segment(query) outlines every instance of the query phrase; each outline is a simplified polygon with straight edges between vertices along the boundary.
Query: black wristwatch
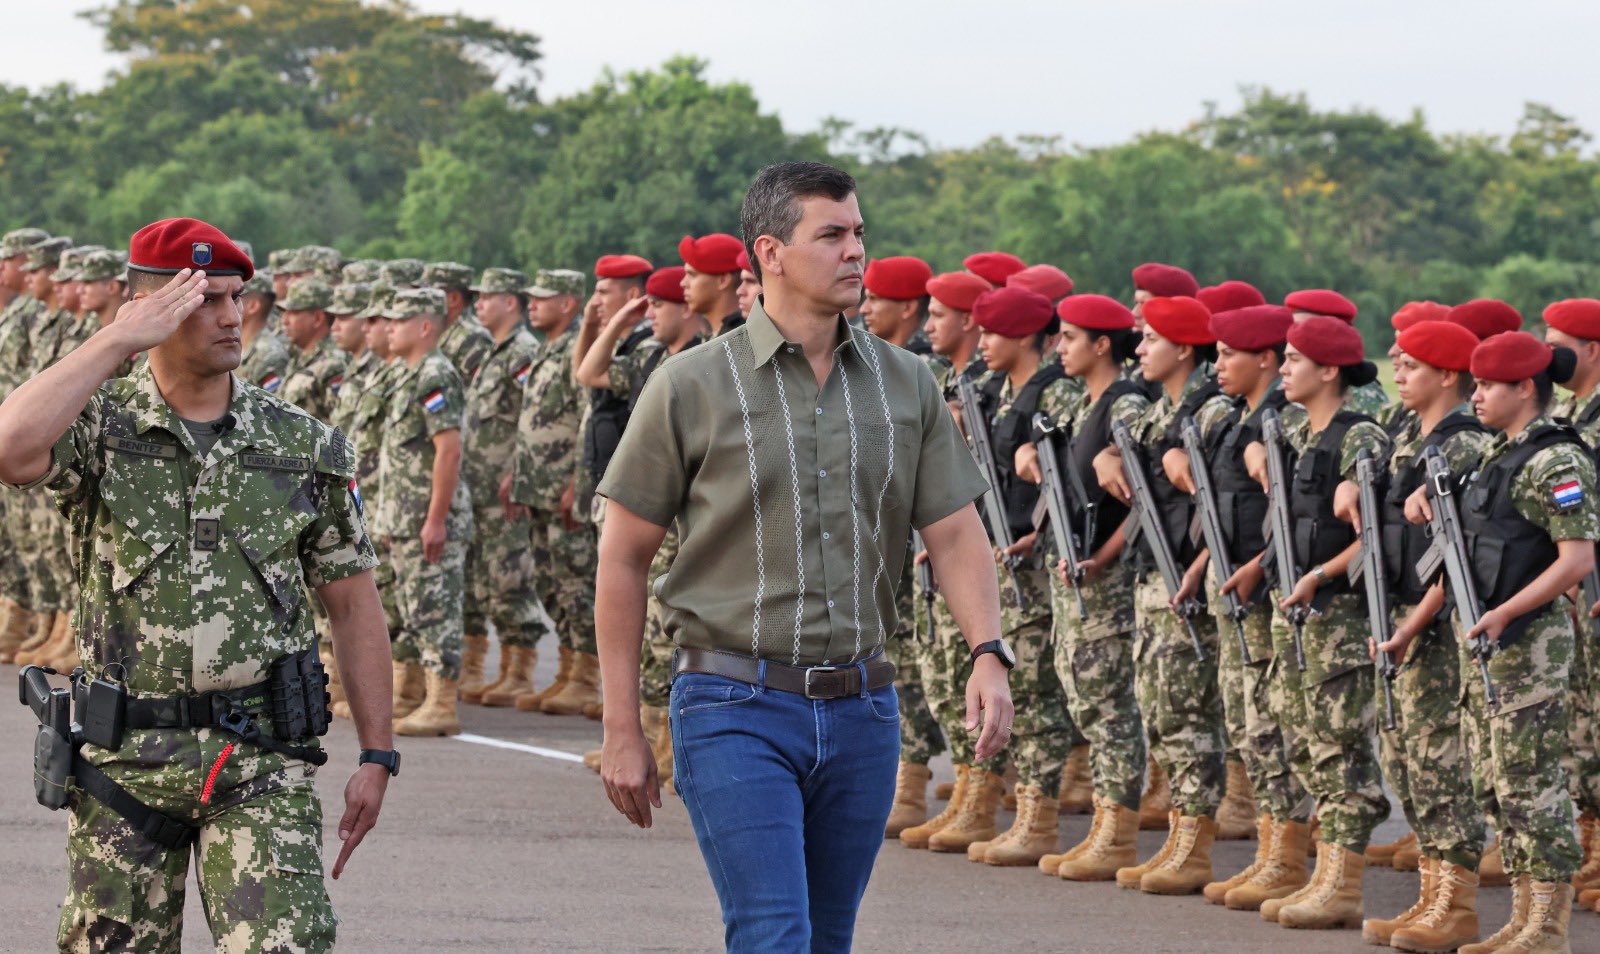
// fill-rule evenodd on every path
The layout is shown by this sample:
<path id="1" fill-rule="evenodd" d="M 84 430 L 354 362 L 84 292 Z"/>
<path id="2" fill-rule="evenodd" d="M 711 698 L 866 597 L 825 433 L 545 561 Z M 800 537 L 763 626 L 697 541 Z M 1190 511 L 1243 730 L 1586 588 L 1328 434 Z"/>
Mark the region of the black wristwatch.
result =
<path id="1" fill-rule="evenodd" d="M 391 776 L 397 776 L 400 768 L 400 753 L 396 750 L 386 750 L 362 749 L 359 756 L 358 765 L 372 763 L 380 765 L 386 768 Z"/>
<path id="2" fill-rule="evenodd" d="M 972 652 L 969 663 L 974 666 L 979 656 L 988 653 L 994 653 L 1005 668 L 1010 671 L 1015 668 L 1017 663 L 1015 655 L 1008 643 L 1003 639 L 996 639 L 984 643 L 975 648 Z"/>

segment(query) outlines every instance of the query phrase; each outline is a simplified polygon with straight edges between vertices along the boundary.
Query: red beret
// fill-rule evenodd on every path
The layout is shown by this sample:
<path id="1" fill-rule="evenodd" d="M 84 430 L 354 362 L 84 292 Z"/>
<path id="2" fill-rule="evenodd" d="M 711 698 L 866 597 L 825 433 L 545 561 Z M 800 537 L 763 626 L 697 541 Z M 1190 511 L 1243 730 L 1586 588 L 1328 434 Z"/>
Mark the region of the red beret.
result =
<path id="1" fill-rule="evenodd" d="M 682 284 L 686 270 L 681 266 L 671 266 L 659 269 L 653 272 L 646 281 L 645 292 L 648 297 L 653 297 L 673 302 L 682 303 L 686 300 Z"/>
<path id="2" fill-rule="evenodd" d="M 1397 344 L 1401 351 L 1421 362 L 1439 369 L 1465 372 L 1469 370 L 1473 354 L 1479 343 L 1477 337 L 1463 326 L 1443 320 L 1423 320 L 1401 330 L 1397 336 Z"/>
<path id="3" fill-rule="evenodd" d="M 736 262 L 739 269 L 743 271 L 754 271 L 751 265 L 747 250 L 741 245 L 741 247 Z"/>
<path id="4" fill-rule="evenodd" d="M 723 274 L 741 270 L 738 257 L 743 248 L 742 241 L 727 233 L 713 233 L 697 239 L 687 235 L 679 242 L 678 251 L 684 263 L 699 272 L 709 274 Z"/>
<path id="5" fill-rule="evenodd" d="M 1057 314 L 1063 322 L 1087 329 L 1108 331 L 1132 329 L 1135 325 L 1135 317 L 1129 308 L 1113 298 L 1094 294 L 1086 294 L 1068 297 L 1062 300 L 1057 308 Z"/>
<path id="6" fill-rule="evenodd" d="M 1281 346 L 1286 342 L 1288 329 L 1294 324 L 1293 314 L 1288 307 L 1263 303 L 1215 313 L 1210 320 L 1210 329 L 1220 343 L 1239 351 L 1258 352 Z"/>
<path id="7" fill-rule="evenodd" d="M 130 238 L 128 267 L 134 271 L 171 275 L 185 269 L 203 269 L 208 275 L 223 276 L 237 275 L 248 281 L 254 276 L 254 267 L 251 258 L 221 231 L 208 223 L 192 218 L 169 218 L 146 225 Z"/>
<path id="8" fill-rule="evenodd" d="M 1182 296 L 1194 296 L 1199 290 L 1198 282 L 1191 273 L 1182 268 L 1165 264 L 1152 262 L 1139 265 L 1132 270 L 1132 276 L 1135 288 L 1145 290 L 1153 295 L 1165 297 Z"/>
<path id="9" fill-rule="evenodd" d="M 1217 285 L 1199 289 L 1194 296 L 1204 304 L 1212 314 L 1216 314 L 1266 304 L 1265 297 L 1256 287 L 1246 282 L 1231 279 Z"/>
<path id="10" fill-rule="evenodd" d="M 627 278 L 650 272 L 653 267 L 649 261 L 637 255 L 624 254 L 602 256 L 595 262 L 594 273 L 598 278 Z"/>
<path id="11" fill-rule="evenodd" d="M 1446 320 L 1462 325 L 1484 340 L 1501 333 L 1519 330 L 1522 325 L 1522 316 L 1514 307 L 1502 301 L 1493 299 L 1476 299 L 1456 306 L 1449 311 Z"/>
<path id="12" fill-rule="evenodd" d="M 1493 335 L 1477 345 L 1471 356 L 1470 369 L 1475 378 L 1488 381 L 1512 383 L 1528 379 L 1547 369 L 1552 361 L 1553 353 L 1550 347 L 1531 334 L 1520 331 L 1510 331 Z"/>
<path id="13" fill-rule="evenodd" d="M 1154 297 L 1143 304 L 1142 312 L 1146 325 L 1168 340 L 1179 345 L 1200 345 L 1213 344 L 1217 340 L 1210 328 L 1211 312 L 1197 299 L 1185 296 Z"/>
<path id="14" fill-rule="evenodd" d="M 927 294 L 927 284 L 933 273 L 929 265 L 921 259 L 913 256 L 896 256 L 871 261 L 866 268 L 863 281 L 866 291 L 881 298 L 901 301 L 919 299 Z"/>
<path id="15" fill-rule="evenodd" d="M 1586 340 L 1600 340 L 1600 300 L 1584 298 L 1563 300 L 1551 304 L 1543 311 L 1543 319 L 1547 325 L 1574 337 Z"/>
<path id="16" fill-rule="evenodd" d="M 1071 278 L 1062 270 L 1046 263 L 1028 267 L 1009 276 L 1005 281 L 1006 287 L 1021 287 L 1039 293 L 1055 302 L 1071 294 L 1074 284 Z"/>
<path id="17" fill-rule="evenodd" d="M 971 311 L 978 297 L 991 289 L 991 285 L 982 278 L 967 272 L 951 272 L 936 276 L 927 282 L 926 289 L 928 294 L 950 308 L 962 311 Z"/>
<path id="18" fill-rule="evenodd" d="M 1287 332 L 1287 342 L 1303 355 L 1319 365 L 1341 367 L 1359 364 L 1365 359 L 1363 342 L 1358 331 L 1347 320 L 1325 315 L 1315 315 L 1296 322 Z"/>
<path id="19" fill-rule="evenodd" d="M 1286 296 L 1284 304 L 1294 310 L 1339 318 L 1347 322 L 1353 321 L 1358 311 L 1357 307 L 1352 301 L 1336 291 L 1325 289 L 1306 289 L 1293 292 Z"/>
<path id="20" fill-rule="evenodd" d="M 983 330 L 1012 338 L 1024 338 L 1044 330 L 1055 316 L 1054 304 L 1044 296 L 1024 288 L 998 288 L 986 292 L 979 296 L 972 308 L 972 318 Z"/>
<path id="21" fill-rule="evenodd" d="M 963 267 L 997 287 L 1004 285 L 1010 276 L 1026 268 L 1026 263 L 1016 256 L 1008 253 L 993 251 L 971 254 L 963 260 Z"/>
<path id="22" fill-rule="evenodd" d="M 1391 325 L 1396 332 L 1402 331 L 1422 321 L 1446 321 L 1451 307 L 1430 300 L 1409 302 L 1396 311 L 1391 318 Z"/>

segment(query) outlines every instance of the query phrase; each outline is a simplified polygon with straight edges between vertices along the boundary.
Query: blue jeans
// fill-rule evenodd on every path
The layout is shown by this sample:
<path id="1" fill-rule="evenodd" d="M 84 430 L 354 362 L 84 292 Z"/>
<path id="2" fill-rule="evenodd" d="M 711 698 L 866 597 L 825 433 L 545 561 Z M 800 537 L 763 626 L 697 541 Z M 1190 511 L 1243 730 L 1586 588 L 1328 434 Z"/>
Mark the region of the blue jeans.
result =
<path id="1" fill-rule="evenodd" d="M 669 712 L 674 753 L 674 783 L 687 809 L 721 905 L 728 952 L 849 952 L 858 907 L 869 880 L 892 803 L 899 751 L 898 701 L 893 686 L 834 700 L 809 700 L 799 695 L 705 674 L 684 673 L 673 682 Z"/>

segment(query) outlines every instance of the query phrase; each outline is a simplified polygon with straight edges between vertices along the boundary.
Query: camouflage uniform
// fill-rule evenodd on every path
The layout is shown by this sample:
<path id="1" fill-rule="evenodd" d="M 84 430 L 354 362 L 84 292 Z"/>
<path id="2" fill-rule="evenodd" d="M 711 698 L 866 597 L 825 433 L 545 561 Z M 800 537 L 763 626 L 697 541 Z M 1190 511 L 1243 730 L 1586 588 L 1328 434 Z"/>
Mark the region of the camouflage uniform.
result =
<path id="1" fill-rule="evenodd" d="M 308 278 L 314 278 L 330 285 L 337 283 L 340 279 L 342 264 L 342 257 L 338 251 L 330 247 L 313 245 L 297 248 L 283 269 L 292 272 L 309 272 Z"/>
<path id="2" fill-rule="evenodd" d="M 319 420 L 330 423 L 344 378 L 348 355 L 336 346 L 329 337 L 324 336 L 308 351 L 298 352 L 293 355 L 280 393 L 282 398 L 300 407 Z M 282 304 L 286 311 L 311 310 L 326 311 L 333 302 L 333 289 L 320 280 L 309 278 L 302 280 L 292 287 Z"/>
<path id="3" fill-rule="evenodd" d="M 382 264 L 379 269 L 379 280 L 398 290 L 417 286 L 421 281 L 426 265 L 419 259 L 405 258 L 390 260 Z"/>
<path id="4" fill-rule="evenodd" d="M 470 382 L 495 344 L 492 337 L 477 319 L 469 305 L 447 325 L 438 342 L 438 350 L 450 360 L 465 381 Z M 471 291 L 473 274 L 470 267 L 459 263 L 440 262 L 427 265 L 420 280 L 424 286 L 465 293 Z"/>
<path id="5" fill-rule="evenodd" d="M 577 653 L 595 654 L 594 579 L 597 567 L 597 547 L 592 525 L 583 522 L 568 530 L 561 515 L 560 498 L 572 481 L 579 463 L 578 438 L 583 392 L 572 376 L 572 352 L 579 328 L 576 319 L 563 333 L 545 343 L 536 355 L 525 384 L 513 463 L 512 500 L 530 507 L 531 537 L 536 569 L 535 586 L 541 603 L 552 618 L 562 643 Z M 570 270 L 539 270 L 531 292 L 545 297 L 570 293 L 582 299 L 584 275 Z"/>
<path id="6" fill-rule="evenodd" d="M 1575 643 L 1571 674 L 1571 690 L 1568 697 L 1568 744 L 1565 766 L 1572 790 L 1572 796 L 1579 811 L 1600 816 L 1600 645 L 1595 642 L 1598 623 L 1586 615 L 1590 607 L 1583 606 L 1579 614 L 1582 621 Z M 1583 398 L 1560 391 L 1562 396 L 1552 404 L 1549 414 L 1552 418 L 1570 420 L 1591 448 L 1600 447 L 1600 398 L 1593 393 Z"/>
<path id="7" fill-rule="evenodd" d="M 1391 399 L 1381 383 L 1374 381 L 1348 390 L 1344 405 L 1346 409 L 1371 417 L 1382 425 L 1393 420 L 1395 413 L 1394 407 L 1400 406 L 1398 402 Z"/>
<path id="8" fill-rule="evenodd" d="M 1073 589 L 1054 572 L 1050 573 L 1055 674 L 1063 687 L 1072 720 L 1090 745 L 1094 793 L 1131 809 L 1138 808 L 1147 756 L 1140 711 L 1134 688 L 1134 570 L 1130 561 L 1118 559 L 1097 576 L 1080 583 L 1088 619 L 1081 618 Z M 1087 391 L 1072 378 L 1051 384 L 1041 397 L 1040 412 L 1073 434 L 1083 427 L 1095 405 Z M 1149 404 L 1141 393 L 1118 396 L 1110 407 L 1110 418 L 1134 426 Z M 1065 555 L 1052 552 L 1046 562 L 1053 568 Z"/>
<path id="9" fill-rule="evenodd" d="M 26 568 L 25 548 L 21 545 L 27 534 L 26 524 L 31 501 L 27 498 L 6 495 L 0 498 L 0 592 L 33 609 L 32 580 Z M 44 309 L 43 303 L 25 291 L 17 294 L 0 314 L 0 401 L 26 380 L 30 331 Z M 35 227 L 10 231 L 0 238 L 0 259 L 26 253 L 30 247 L 49 238 L 49 234 Z"/>
<path id="10" fill-rule="evenodd" d="M 141 697 L 246 687 L 266 680 L 270 662 L 313 645 L 300 581 L 319 587 L 370 569 L 377 563 L 347 486 L 354 462 L 341 435 L 235 377 L 229 411 L 237 422 L 200 461 L 188 431 L 163 401 L 147 366 L 102 388 L 54 447 L 50 470 L 31 486 L 48 487 L 72 522 L 75 546 L 89 557 L 80 571 L 89 611 L 79 630 L 79 659 L 95 671 L 114 659 L 129 658 L 128 689 Z M 84 756 L 148 806 L 200 828 L 197 877 L 217 949 L 233 951 L 330 951 L 337 922 L 322 881 L 322 821 L 310 764 L 244 743 L 219 767 L 209 805 L 198 801 L 209 771 L 236 736 L 216 728 L 131 730 L 117 752 L 86 745 Z M 57 941 L 63 950 L 178 950 L 189 852 L 163 850 L 119 815 L 80 794 L 74 800 L 68 846 L 70 881 Z M 299 464 L 292 470 L 247 465 L 242 452 L 253 448 Z M 193 543 L 200 520 L 219 521 L 223 544 L 209 549 Z"/>
<path id="11" fill-rule="evenodd" d="M 382 262 L 374 259 L 357 259 L 345 263 L 341 268 L 339 277 L 341 285 L 358 284 L 364 284 L 369 285 L 380 278 Z"/>

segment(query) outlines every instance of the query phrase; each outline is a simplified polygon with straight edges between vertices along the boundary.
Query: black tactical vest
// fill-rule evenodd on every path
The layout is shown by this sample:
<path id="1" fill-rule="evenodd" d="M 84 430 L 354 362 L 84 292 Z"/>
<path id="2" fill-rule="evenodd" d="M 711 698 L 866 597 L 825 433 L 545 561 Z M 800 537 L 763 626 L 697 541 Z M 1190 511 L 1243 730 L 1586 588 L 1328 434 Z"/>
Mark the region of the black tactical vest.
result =
<path id="1" fill-rule="evenodd" d="M 1296 565 L 1306 572 L 1338 555 L 1356 540 L 1353 526 L 1333 515 L 1334 490 L 1342 479 L 1339 468 L 1344 439 L 1350 428 L 1359 422 L 1371 422 L 1371 418 L 1353 411 L 1341 410 L 1335 415 L 1314 446 L 1301 453 L 1293 462 L 1290 483 L 1290 508 Z M 1317 588 L 1316 607 L 1323 608 L 1332 597 L 1354 591 L 1344 574 L 1332 575 Z"/>
<path id="2" fill-rule="evenodd" d="M 1386 576 L 1393 600 L 1401 604 L 1415 604 L 1421 600 L 1426 590 L 1417 574 L 1416 566 L 1431 542 L 1426 525 L 1414 525 L 1405 520 L 1404 503 L 1425 480 L 1424 453 L 1427 448 L 1443 445 L 1453 435 L 1467 431 L 1483 432 L 1484 429 L 1472 412 L 1456 411 L 1443 418 L 1427 436 L 1404 468 L 1388 476 L 1386 488 L 1381 492 L 1380 503 L 1382 521 L 1381 536 Z"/>
<path id="3" fill-rule="evenodd" d="M 1040 491 L 1038 486 L 1020 478 L 1015 471 L 1014 457 L 1018 448 L 1030 440 L 1032 421 L 1044 389 L 1052 383 L 1063 379 L 1066 375 L 1060 364 L 1052 360 L 1041 366 L 1018 392 L 1006 413 L 993 416 L 990 426 L 990 437 L 1000 482 L 1000 493 L 1012 532 L 1018 538 L 1034 530 L 1033 512 L 1038 502 Z M 993 380 L 1004 383 L 1003 375 L 996 375 Z"/>
<path id="4" fill-rule="evenodd" d="M 1263 414 L 1269 410 L 1281 411 L 1287 403 L 1281 387 L 1275 387 L 1268 392 L 1254 411 L 1246 413 L 1247 405 L 1241 400 L 1236 409 L 1211 434 L 1204 443 L 1217 500 L 1220 521 L 1227 543 L 1229 561 L 1237 567 L 1253 559 L 1266 549 L 1265 524 L 1268 511 L 1268 498 L 1260 483 L 1249 475 L 1244 464 L 1244 448 L 1261 440 Z"/>
<path id="5" fill-rule="evenodd" d="M 1075 473 L 1089 504 L 1095 511 L 1093 530 L 1087 548 L 1090 555 L 1105 544 L 1127 517 L 1130 508 L 1101 488 L 1093 467 L 1093 460 L 1103 449 L 1111 444 L 1111 409 L 1120 397 L 1130 394 L 1144 394 L 1143 389 L 1129 379 L 1118 378 L 1102 393 L 1079 428 L 1066 439 L 1064 447 L 1057 445 L 1063 470 Z M 1068 500 L 1077 526 L 1086 526 L 1087 515 L 1080 511 L 1081 503 L 1076 493 L 1068 493 Z"/>
<path id="6" fill-rule="evenodd" d="M 1169 450 L 1182 447 L 1181 431 L 1182 423 L 1196 415 L 1205 402 L 1218 395 L 1220 391 L 1214 379 L 1208 379 L 1181 401 L 1170 422 L 1151 445 L 1145 448 L 1146 466 L 1152 494 L 1167 538 L 1171 544 L 1180 571 L 1186 570 L 1199 554 L 1201 543 L 1192 532 L 1195 524 L 1195 507 L 1193 498 L 1173 485 L 1165 474 L 1162 459 Z M 1141 555 L 1147 551 L 1140 548 Z"/>
<path id="7" fill-rule="evenodd" d="M 632 408 L 632 402 L 629 398 L 619 397 L 607 388 L 591 389 L 591 412 L 583 437 L 583 463 L 595 484 L 599 482 L 619 444 Z M 620 341 L 614 353 L 620 357 L 630 353 L 652 334 L 648 325 L 640 325 Z"/>

